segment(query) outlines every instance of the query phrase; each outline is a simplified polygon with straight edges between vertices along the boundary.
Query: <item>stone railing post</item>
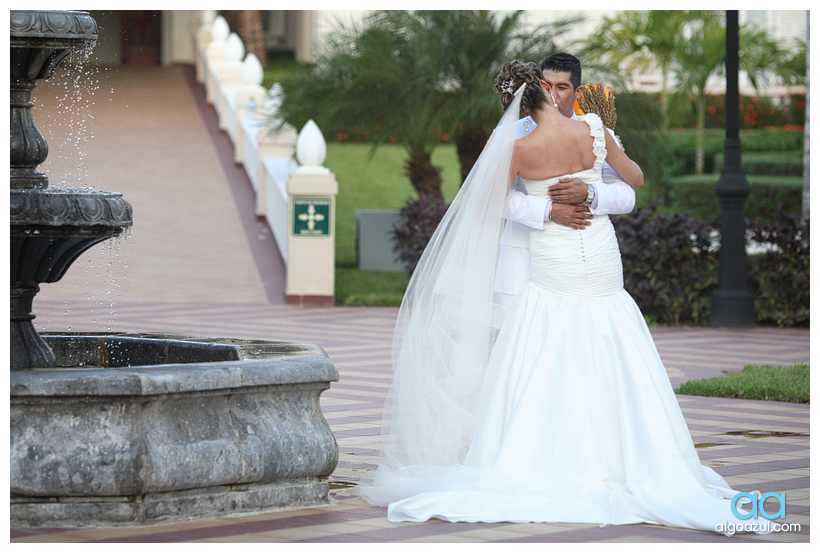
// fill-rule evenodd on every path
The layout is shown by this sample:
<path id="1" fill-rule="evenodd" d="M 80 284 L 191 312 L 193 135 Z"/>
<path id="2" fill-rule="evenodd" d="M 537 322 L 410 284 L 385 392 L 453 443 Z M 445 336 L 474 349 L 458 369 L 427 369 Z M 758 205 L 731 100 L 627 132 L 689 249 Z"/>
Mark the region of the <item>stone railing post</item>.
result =
<path id="1" fill-rule="evenodd" d="M 249 104 L 253 104 L 254 113 L 257 106 L 262 106 L 268 93 L 261 85 L 263 78 L 263 68 L 255 54 L 249 53 L 243 62 L 241 73 L 242 85 L 236 88 L 232 97 L 226 97 L 227 103 L 226 115 L 227 119 L 227 131 L 234 143 L 234 161 L 242 164 L 244 153 L 244 134 L 241 128 L 241 121 L 249 115 L 253 119 L 255 114 L 249 111 Z"/>
<path id="2" fill-rule="evenodd" d="M 285 124 L 282 128 L 275 130 L 279 121 L 277 114 L 282 89 L 276 82 L 266 96 L 263 107 L 256 103 L 252 112 L 249 108 L 246 116 L 240 122 L 242 138 L 242 162 L 256 193 L 256 214 L 261 216 L 267 213 L 269 183 L 265 160 L 269 158 L 284 160 L 290 160 L 294 157 L 297 138 L 297 132 L 292 126 Z M 281 186 L 282 193 L 286 195 L 284 182 Z"/>
<path id="3" fill-rule="evenodd" d="M 214 93 L 213 104 L 218 116 L 219 123 L 219 127 L 222 131 L 226 129 L 225 108 L 225 91 L 229 89 L 241 86 L 241 78 L 243 63 L 243 58 L 245 54 L 244 44 L 240 38 L 236 33 L 231 33 L 226 40 L 225 49 L 225 59 L 224 63 L 214 69 Z"/>
<path id="4" fill-rule="evenodd" d="M 225 52 L 226 40 L 230 32 L 227 22 L 222 16 L 217 16 L 212 23 L 210 31 L 211 35 L 211 41 L 208 45 L 205 51 L 204 70 L 204 85 L 206 92 L 206 98 L 209 103 L 213 103 L 213 97 L 215 85 L 214 80 L 214 69 L 224 63 L 225 59 Z"/>
<path id="5" fill-rule="evenodd" d="M 338 184 L 333 173 L 322 165 L 326 155 L 326 144 L 321 132 L 314 121 L 310 120 L 299 133 L 296 145 L 296 158 L 300 165 L 291 175 L 287 185 L 289 199 L 286 298 L 287 304 L 306 305 L 332 305 L 334 300 L 335 272 L 335 198 L 338 193 Z"/>
<path id="6" fill-rule="evenodd" d="M 196 68 L 196 81 L 203 84 L 205 77 L 205 52 L 212 39 L 211 32 L 211 26 L 216 17 L 216 10 L 200 10 L 200 25 L 195 34 L 194 40 L 195 44 Z"/>

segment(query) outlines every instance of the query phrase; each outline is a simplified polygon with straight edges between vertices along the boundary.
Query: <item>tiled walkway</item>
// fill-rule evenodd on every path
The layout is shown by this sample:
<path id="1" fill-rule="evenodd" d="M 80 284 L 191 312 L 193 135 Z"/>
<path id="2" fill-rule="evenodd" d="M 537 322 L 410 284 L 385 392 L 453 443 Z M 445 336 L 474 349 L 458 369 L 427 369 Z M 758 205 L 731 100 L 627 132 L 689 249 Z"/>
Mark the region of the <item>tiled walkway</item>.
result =
<path id="1" fill-rule="evenodd" d="M 358 498 L 354 485 L 365 471 L 372 469 L 378 457 L 381 408 L 390 379 L 390 344 L 396 308 L 346 308 L 308 309 L 272 304 L 263 293 L 264 276 L 248 274 L 246 259 L 253 256 L 241 224 L 214 220 L 212 226 L 228 235 L 214 245 L 193 239 L 189 235 L 163 236 L 161 208 L 154 209 L 158 227 L 143 227 L 153 237 L 125 245 L 129 261 L 106 262 L 100 278 L 80 260 L 81 278 L 51 285 L 47 296 L 34 300 L 39 330 L 168 332 L 245 338 L 310 342 L 321 345 L 339 370 L 340 380 L 322 395 L 321 405 L 339 444 L 339 464 L 331 479 L 333 504 L 315 508 L 134 528 L 12 528 L 10 542 L 464 542 L 716 542 L 725 543 L 810 541 L 809 405 L 679 396 L 679 401 L 703 462 L 725 476 L 729 484 L 745 490 L 787 492 L 787 522 L 801 525 L 800 532 L 726 537 L 715 534 L 642 525 L 600 527 L 584 524 L 388 523 L 385 509 L 370 506 Z M 652 331 L 674 386 L 684 381 L 739 370 L 751 362 L 784 365 L 809 361 L 809 332 L 805 330 L 678 328 L 659 328 Z M 177 264 L 176 251 L 184 251 L 187 258 L 213 257 L 222 244 L 244 251 L 233 252 L 239 268 L 251 291 L 249 300 L 232 296 L 237 275 L 216 265 L 210 275 L 189 274 Z M 155 140 L 157 135 L 184 132 L 196 140 L 205 124 L 195 111 L 181 104 L 172 125 L 162 126 L 162 118 L 155 113 L 153 135 L 136 133 L 131 139 Z M 225 195 L 217 190 L 192 199 L 197 208 L 185 216 L 193 220 L 204 212 L 226 218 L 237 217 L 224 204 Z M 159 96 L 161 79 L 142 81 L 123 67 L 116 77 L 120 82 L 133 82 L 130 100 L 137 103 L 142 95 Z M 178 92 L 187 69 L 163 68 L 164 87 Z M 88 279 L 119 282 L 122 289 L 113 302 Z M 135 173 L 146 161 L 121 158 L 126 173 Z M 177 286 L 181 294 L 174 298 L 173 288 L 159 290 L 153 275 L 162 275 L 161 286 Z M 224 188 L 227 172 L 207 177 Z M 126 120 L 134 114 L 118 113 L 113 120 Z M 162 239 L 167 248 L 151 242 Z"/>

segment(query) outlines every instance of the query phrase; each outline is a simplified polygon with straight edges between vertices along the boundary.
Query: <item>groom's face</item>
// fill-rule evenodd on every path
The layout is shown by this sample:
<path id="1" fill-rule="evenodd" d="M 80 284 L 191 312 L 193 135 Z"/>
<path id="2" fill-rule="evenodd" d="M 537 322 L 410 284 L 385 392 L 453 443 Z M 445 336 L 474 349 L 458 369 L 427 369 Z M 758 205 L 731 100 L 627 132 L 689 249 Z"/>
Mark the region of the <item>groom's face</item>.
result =
<path id="1" fill-rule="evenodd" d="M 567 117 L 571 117 L 573 104 L 576 96 L 576 90 L 571 81 L 571 74 L 567 71 L 555 71 L 547 69 L 542 72 L 542 77 L 551 87 L 556 100 L 558 104 L 558 111 Z"/>

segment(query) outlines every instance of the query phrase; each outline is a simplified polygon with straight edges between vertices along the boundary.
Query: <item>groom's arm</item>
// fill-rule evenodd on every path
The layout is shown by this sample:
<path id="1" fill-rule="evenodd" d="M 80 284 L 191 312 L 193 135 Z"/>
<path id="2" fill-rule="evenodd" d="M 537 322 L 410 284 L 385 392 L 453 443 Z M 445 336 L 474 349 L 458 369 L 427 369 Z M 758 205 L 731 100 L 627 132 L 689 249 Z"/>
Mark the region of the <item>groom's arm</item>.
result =
<path id="1" fill-rule="evenodd" d="M 592 215 L 587 207 L 580 205 L 555 203 L 551 200 L 532 195 L 528 195 L 512 187 L 506 197 L 502 215 L 509 220 L 517 222 L 532 228 L 543 229 L 548 221 L 552 221 L 556 223 L 576 229 L 582 229 L 589 225 Z"/>
<path id="2" fill-rule="evenodd" d="M 553 201 L 533 195 L 528 195 L 512 186 L 506 197 L 502 215 L 505 218 L 539 230 L 544 229 L 546 223 L 549 219 L 549 208 Z"/>
<path id="3" fill-rule="evenodd" d="M 636 203 L 636 194 L 634 188 L 624 182 L 616 172 L 605 165 L 603 177 L 604 181 L 601 185 L 597 187 L 597 205 L 590 205 L 592 213 L 599 215 L 610 214 L 623 214 L 632 212 Z"/>
<path id="4" fill-rule="evenodd" d="M 622 214 L 631 212 L 635 206 L 635 193 L 634 189 L 618 177 L 617 173 L 610 169 L 614 177 L 604 177 L 604 182 L 596 182 L 590 183 L 593 188 L 593 199 L 589 207 L 591 212 L 598 215 L 609 214 Z M 578 178 L 566 178 L 557 184 L 550 186 L 549 190 L 550 198 L 558 204 L 580 204 L 586 199 L 589 186 Z"/>

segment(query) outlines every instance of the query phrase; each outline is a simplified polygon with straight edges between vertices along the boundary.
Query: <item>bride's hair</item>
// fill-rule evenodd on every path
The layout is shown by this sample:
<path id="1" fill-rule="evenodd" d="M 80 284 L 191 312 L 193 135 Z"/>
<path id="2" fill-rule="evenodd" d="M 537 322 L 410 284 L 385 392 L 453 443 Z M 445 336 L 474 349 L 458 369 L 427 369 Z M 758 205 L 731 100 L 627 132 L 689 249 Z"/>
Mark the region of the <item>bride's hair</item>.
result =
<path id="1" fill-rule="evenodd" d="M 513 60 L 505 64 L 496 78 L 494 88 L 500 95 L 502 105 L 505 112 L 513 100 L 514 94 L 522 84 L 526 84 L 521 103 L 521 111 L 527 114 L 531 114 L 542 106 L 547 101 L 547 97 L 541 85 L 541 72 L 535 63 Z"/>

